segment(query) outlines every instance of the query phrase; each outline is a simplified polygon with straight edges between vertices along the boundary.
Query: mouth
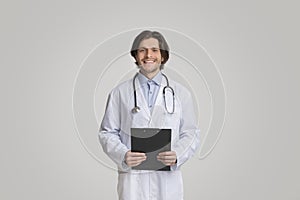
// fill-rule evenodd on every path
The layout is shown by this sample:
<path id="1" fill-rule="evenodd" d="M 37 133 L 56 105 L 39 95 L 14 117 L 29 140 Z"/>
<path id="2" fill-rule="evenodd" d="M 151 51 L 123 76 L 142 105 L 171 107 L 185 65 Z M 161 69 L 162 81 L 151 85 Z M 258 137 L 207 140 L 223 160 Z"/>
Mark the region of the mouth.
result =
<path id="1" fill-rule="evenodd" d="M 143 63 L 147 64 L 151 64 L 155 63 L 155 60 L 144 60 Z"/>

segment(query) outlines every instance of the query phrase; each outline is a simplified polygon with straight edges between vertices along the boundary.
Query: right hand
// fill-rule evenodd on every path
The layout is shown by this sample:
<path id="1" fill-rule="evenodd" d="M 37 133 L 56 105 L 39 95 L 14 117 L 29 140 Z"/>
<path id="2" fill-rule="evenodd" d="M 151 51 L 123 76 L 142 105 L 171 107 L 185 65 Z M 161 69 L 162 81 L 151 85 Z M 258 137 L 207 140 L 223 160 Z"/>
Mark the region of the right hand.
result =
<path id="1" fill-rule="evenodd" d="M 126 151 L 125 158 L 125 163 L 130 167 L 134 167 L 139 165 L 144 161 L 145 161 L 147 157 L 146 157 L 145 153 L 131 152 L 130 149 L 127 153 Z"/>

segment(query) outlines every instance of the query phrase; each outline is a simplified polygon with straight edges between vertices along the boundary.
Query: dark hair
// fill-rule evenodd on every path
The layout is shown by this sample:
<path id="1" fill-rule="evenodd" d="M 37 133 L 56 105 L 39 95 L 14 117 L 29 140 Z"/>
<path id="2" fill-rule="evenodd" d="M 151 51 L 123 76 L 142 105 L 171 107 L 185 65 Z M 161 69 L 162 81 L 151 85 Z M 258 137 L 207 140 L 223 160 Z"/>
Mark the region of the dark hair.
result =
<path id="1" fill-rule="evenodd" d="M 130 51 L 132 58 L 133 56 L 136 60 L 137 51 L 141 42 L 142 41 L 146 39 L 153 38 L 158 40 L 160 52 L 163 58 L 163 61 L 161 62 L 160 69 L 163 69 L 165 63 L 168 61 L 169 57 L 169 47 L 165 39 L 162 34 L 156 31 L 152 31 L 146 30 L 142 32 L 135 38 Z M 138 65 L 138 64 L 136 61 L 135 63 Z"/>

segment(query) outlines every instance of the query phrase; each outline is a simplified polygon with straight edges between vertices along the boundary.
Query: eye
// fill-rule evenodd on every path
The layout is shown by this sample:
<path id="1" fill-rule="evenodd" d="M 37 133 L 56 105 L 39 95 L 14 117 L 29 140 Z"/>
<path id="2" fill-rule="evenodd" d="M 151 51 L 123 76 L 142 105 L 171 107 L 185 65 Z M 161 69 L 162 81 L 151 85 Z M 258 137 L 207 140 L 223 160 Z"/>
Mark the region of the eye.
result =
<path id="1" fill-rule="evenodd" d="M 157 48 L 152 48 L 153 53 L 154 52 L 158 52 L 160 50 Z"/>
<path id="2" fill-rule="evenodd" d="M 137 50 L 139 51 L 137 52 L 141 53 L 145 52 L 145 49 L 143 48 L 141 48 Z"/>

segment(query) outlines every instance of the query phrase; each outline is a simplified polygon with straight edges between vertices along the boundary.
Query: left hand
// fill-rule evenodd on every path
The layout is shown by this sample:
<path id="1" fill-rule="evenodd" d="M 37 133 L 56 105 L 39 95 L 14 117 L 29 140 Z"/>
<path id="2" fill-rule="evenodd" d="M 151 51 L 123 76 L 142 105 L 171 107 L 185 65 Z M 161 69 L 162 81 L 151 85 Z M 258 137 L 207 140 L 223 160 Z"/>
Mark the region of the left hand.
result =
<path id="1" fill-rule="evenodd" d="M 160 161 L 167 166 L 171 166 L 176 164 L 177 158 L 176 152 L 172 151 L 165 151 L 167 152 L 162 152 L 158 154 L 157 159 L 159 161 Z"/>

